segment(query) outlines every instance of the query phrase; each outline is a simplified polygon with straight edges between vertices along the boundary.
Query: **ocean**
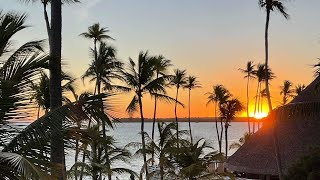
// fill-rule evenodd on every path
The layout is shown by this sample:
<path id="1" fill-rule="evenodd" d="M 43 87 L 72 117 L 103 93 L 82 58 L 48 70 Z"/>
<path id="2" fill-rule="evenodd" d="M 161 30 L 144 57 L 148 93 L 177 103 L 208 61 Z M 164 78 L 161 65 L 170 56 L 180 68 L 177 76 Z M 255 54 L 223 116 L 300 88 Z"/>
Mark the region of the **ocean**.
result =
<path id="1" fill-rule="evenodd" d="M 113 136 L 117 142 L 117 146 L 122 147 L 131 142 L 141 142 L 140 127 L 140 123 L 136 122 L 121 122 L 116 124 L 114 129 L 108 130 L 107 134 Z M 215 122 L 192 122 L 191 124 L 194 141 L 203 138 L 207 140 L 213 148 L 218 151 L 218 144 L 215 126 Z M 231 125 L 228 130 L 228 145 L 238 141 L 244 134 L 247 130 L 247 122 L 231 122 Z M 125 164 L 120 162 L 114 164 L 114 167 L 125 167 L 135 171 L 135 172 L 139 173 L 143 164 L 142 157 L 132 157 L 129 164 Z M 66 160 L 67 170 L 74 164 L 74 152 L 67 152 Z M 151 137 L 152 126 L 152 122 L 145 122 L 145 130 Z M 179 122 L 179 130 L 188 130 L 188 122 Z M 114 175 L 113 179 L 117 178 L 121 180 L 129 180 L 129 175 Z M 228 155 L 232 155 L 237 149 L 228 150 Z M 225 152 L 225 142 L 223 138 L 222 151 Z M 155 135 L 158 136 L 157 127 L 156 127 Z"/>

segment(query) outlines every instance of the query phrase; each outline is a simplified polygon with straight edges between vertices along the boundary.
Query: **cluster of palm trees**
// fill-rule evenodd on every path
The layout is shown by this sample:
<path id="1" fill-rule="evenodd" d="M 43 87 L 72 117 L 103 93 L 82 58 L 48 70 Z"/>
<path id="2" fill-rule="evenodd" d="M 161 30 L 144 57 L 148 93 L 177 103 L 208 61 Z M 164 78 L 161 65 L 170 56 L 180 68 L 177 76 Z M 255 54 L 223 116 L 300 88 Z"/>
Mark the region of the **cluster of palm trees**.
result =
<path id="1" fill-rule="evenodd" d="M 268 71 L 265 70 L 266 66 L 263 64 L 259 64 L 255 65 L 253 61 L 248 61 L 245 68 L 240 68 L 239 70 L 244 74 L 246 75 L 244 77 L 247 81 L 247 85 L 246 89 L 247 93 L 247 106 L 246 110 L 247 110 L 248 132 L 250 134 L 256 132 L 256 126 L 255 121 L 252 122 L 252 130 L 251 128 L 249 108 L 250 104 L 250 97 L 249 92 L 250 86 L 250 80 L 255 79 L 257 82 L 255 98 L 254 106 L 254 110 L 253 117 L 256 117 L 263 112 L 263 108 L 264 100 L 267 96 L 265 86 L 263 86 L 264 82 L 268 79 L 268 81 L 270 81 L 275 78 L 275 76 L 271 69 L 269 67 Z M 302 84 L 298 84 L 294 88 L 292 82 L 288 80 L 284 80 L 283 85 L 280 86 L 280 95 L 282 95 L 282 100 L 281 105 L 284 105 L 288 103 L 290 99 L 298 95 L 305 87 L 306 86 Z M 257 129 L 259 129 L 260 123 L 258 123 L 258 127 Z M 265 73 L 268 72 L 267 74 Z"/>
<path id="2" fill-rule="evenodd" d="M 159 158 L 160 174 L 163 180 L 166 174 L 191 179 L 195 179 L 206 174 L 208 164 L 217 157 L 215 152 L 207 154 L 203 153 L 203 148 L 210 148 L 204 140 L 193 141 L 190 119 L 191 115 L 191 90 L 202 87 L 195 76 L 187 76 L 185 70 L 175 69 L 173 75 L 168 72 L 172 62 L 161 55 L 152 56 L 145 52 L 140 52 L 136 62 L 130 58 L 128 65 L 117 59 L 115 48 L 109 45 L 107 40 L 114 40 L 107 34 L 109 30 L 96 23 L 88 28 L 88 32 L 79 35 L 92 40 L 94 46 L 91 50 L 92 61 L 89 67 L 82 77 L 83 80 L 88 79 L 96 85 L 93 93 L 87 92 L 78 95 L 73 84 L 76 80 L 62 71 L 61 57 L 62 41 L 61 33 L 62 29 L 62 5 L 68 3 L 77 3 L 79 0 L 41 0 L 48 36 L 50 50 L 48 55 L 43 50 L 43 41 L 34 41 L 26 43 L 14 51 L 9 48 L 11 37 L 27 27 L 24 22 L 26 18 L 25 14 L 0 12 L 0 56 L 4 62 L 0 70 L 0 79 L 1 97 L 0 106 L 1 140 L 0 145 L 4 148 L 0 154 L 0 173 L 1 177 L 12 179 L 30 178 L 39 179 L 51 178 L 66 179 L 67 175 L 65 164 L 65 149 L 76 149 L 75 162 L 68 174 L 76 179 L 81 179 L 85 176 L 90 176 L 94 179 L 101 179 L 106 176 L 111 180 L 113 173 L 127 173 L 135 175 L 130 169 L 112 168 L 112 162 L 119 160 L 126 161 L 131 156 L 127 150 L 116 146 L 114 138 L 107 135 L 107 128 L 113 128 L 112 121 L 117 118 L 111 113 L 110 98 L 117 93 L 130 92 L 134 94 L 126 110 L 129 114 L 139 111 L 141 119 L 141 152 L 144 162 L 143 171 L 147 180 L 150 175 L 148 171 L 148 153 L 152 156 L 151 161 L 155 162 L 155 156 Z M 275 77 L 269 66 L 269 47 L 268 34 L 271 11 L 279 11 L 286 19 L 290 18 L 281 0 L 258 0 L 259 4 L 266 12 L 265 39 L 265 63 L 255 66 L 252 61 L 248 62 L 245 69 L 240 69 L 245 75 L 247 82 L 247 105 L 248 127 L 249 134 L 256 132 L 254 123 L 251 131 L 249 113 L 249 85 L 250 79 L 257 78 L 254 114 L 262 111 L 263 98 L 267 99 L 269 112 L 273 109 L 269 87 L 269 81 Z M 229 91 L 221 85 L 216 85 L 208 95 L 208 103 L 215 103 L 215 123 L 220 156 L 222 152 L 223 131 L 225 136 L 225 156 L 228 156 L 228 128 L 234 116 L 244 108 L 238 99 L 233 97 Z M 174 103 L 175 123 L 166 125 L 159 122 L 158 127 L 160 135 L 160 141 L 156 144 L 155 131 L 157 115 L 157 103 L 160 99 L 170 103 Z M 184 106 L 179 100 L 179 92 L 183 88 L 188 89 L 189 132 L 179 131 L 178 105 Z M 153 125 L 151 139 L 145 131 L 144 124 L 145 120 L 142 100 L 147 94 L 154 98 L 154 108 Z M 34 107 L 35 103 L 37 110 L 37 120 L 25 129 L 19 133 L 7 124 L 12 120 L 26 119 L 33 117 L 29 109 Z M 298 85 L 293 90 L 291 81 L 285 81 L 281 87 L 282 105 L 286 104 L 294 93 L 298 94 L 304 89 L 304 85 Z M 274 146 L 280 180 L 282 175 L 276 129 L 274 129 Z M 169 97 L 165 89 L 171 86 L 176 88 L 176 98 Z M 66 93 L 71 93 L 74 97 L 74 101 L 67 98 Z M 47 10 L 49 3 L 51 8 L 49 17 Z M 35 0 L 23 0 L 28 3 Z M 83 159 L 78 161 L 81 154 Z M 185 135 L 189 135 L 186 140 Z"/>
<path id="3" fill-rule="evenodd" d="M 233 96 L 228 89 L 227 89 L 222 85 L 214 85 L 212 91 L 206 93 L 208 101 L 207 104 L 212 103 L 214 103 L 214 107 L 215 126 L 216 132 L 219 148 L 219 152 L 222 153 L 222 147 L 223 133 L 224 131 L 225 139 L 225 155 L 227 159 L 228 151 L 228 129 L 230 125 L 231 120 L 240 112 L 242 111 L 244 107 L 243 106 L 239 99 L 234 97 Z M 218 125 L 218 121 L 220 121 L 220 126 Z M 219 116 L 217 113 L 219 110 Z"/>

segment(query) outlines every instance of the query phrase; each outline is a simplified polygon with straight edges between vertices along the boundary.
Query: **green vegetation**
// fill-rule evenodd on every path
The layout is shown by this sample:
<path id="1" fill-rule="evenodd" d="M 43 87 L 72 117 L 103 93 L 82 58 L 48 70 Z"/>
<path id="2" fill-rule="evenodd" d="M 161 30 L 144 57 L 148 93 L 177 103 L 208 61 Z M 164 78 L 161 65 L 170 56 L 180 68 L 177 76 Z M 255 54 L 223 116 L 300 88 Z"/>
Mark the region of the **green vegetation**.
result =
<path id="1" fill-rule="evenodd" d="M 291 167 L 289 169 L 287 174 L 284 179 L 289 180 L 316 180 L 320 178 L 320 148 L 318 147 L 314 148 L 312 148 L 310 152 L 308 154 L 301 158 Z"/>
<path id="2" fill-rule="evenodd" d="M 269 110 L 272 110 L 269 82 L 275 77 L 269 65 L 269 55 L 268 34 L 271 11 L 278 11 L 286 18 L 290 17 L 280 0 L 258 0 L 260 7 L 266 10 L 265 41 L 265 63 L 256 65 L 251 61 L 247 62 L 246 68 L 240 69 L 246 79 L 247 107 L 243 105 L 224 85 L 214 85 L 212 91 L 205 94 L 208 100 L 207 104 L 214 103 L 215 129 L 220 151 L 215 151 L 207 139 L 193 137 L 191 122 L 191 92 L 201 86 L 197 76 L 188 75 L 186 70 L 175 69 L 171 72 L 172 61 L 161 55 L 151 55 L 146 51 L 141 51 L 135 61 L 131 57 L 126 63 L 118 59 L 116 48 L 109 44 L 108 40 L 116 40 L 107 34 L 109 30 L 98 23 L 94 24 L 79 36 L 93 41 L 93 46 L 90 50 L 91 63 L 81 77 L 75 78 L 68 74 L 61 63 L 62 39 L 62 4 L 81 2 L 77 0 L 20 0 L 26 3 L 35 2 L 42 3 L 47 32 L 49 49 L 44 48 L 45 40 L 40 40 L 28 42 L 14 50 L 9 48 L 12 38 L 26 27 L 26 14 L 11 12 L 7 13 L 0 11 L 0 56 L 3 63 L 0 68 L 0 179 L 33 179 L 37 180 L 48 179 L 64 180 L 68 178 L 79 180 L 89 178 L 93 180 L 112 179 L 123 174 L 130 175 L 131 180 L 136 177 L 147 180 L 151 177 L 158 177 L 162 180 L 167 179 L 187 179 L 191 180 L 220 178 L 231 175 L 227 172 L 221 173 L 209 170 L 209 166 L 217 162 L 224 162 L 228 157 L 228 150 L 242 146 L 256 130 L 255 121 L 251 130 L 249 114 L 249 88 L 250 80 L 256 78 L 257 82 L 254 111 L 254 115 L 262 112 L 263 100 L 267 97 Z M 117 122 L 118 118 L 114 102 L 118 94 L 134 95 L 126 108 L 129 117 L 138 112 L 141 120 L 140 128 L 141 142 L 132 142 L 124 147 L 118 147 L 116 138 L 108 134 Z M 316 148 L 289 170 L 286 179 L 319 179 L 319 148 Z M 228 144 L 229 128 L 233 119 L 245 108 L 247 112 L 248 132 L 236 143 Z M 159 102 L 174 103 L 175 123 L 167 123 L 157 122 L 157 106 Z M 188 90 L 188 130 L 179 129 L 178 106 L 185 107 L 178 99 L 182 89 Z M 282 105 L 287 104 L 289 100 L 303 91 L 306 86 L 298 84 L 294 89 L 292 83 L 286 79 L 281 87 Z M 145 122 L 144 101 L 148 98 L 154 98 L 153 119 L 151 137 L 145 130 Z M 129 168 L 119 167 L 115 163 L 129 163 L 133 156 L 142 156 L 143 165 L 138 173 Z M 78 92 L 75 83 L 77 79 L 94 84 L 94 91 Z M 283 178 L 281 168 L 277 135 L 274 129 L 274 146 L 280 180 Z M 21 131 L 10 126 L 11 121 L 32 120 L 34 121 Z M 67 170 L 65 159 L 66 152 L 74 152 L 74 164 Z M 170 97 L 166 91 L 171 87 L 175 88 L 175 97 Z M 149 166 L 159 166 L 159 171 L 149 172 Z M 46 10 L 50 3 L 50 17 Z M 225 152 L 222 147 L 224 134 Z M 157 128 L 159 137 L 154 136 Z"/>

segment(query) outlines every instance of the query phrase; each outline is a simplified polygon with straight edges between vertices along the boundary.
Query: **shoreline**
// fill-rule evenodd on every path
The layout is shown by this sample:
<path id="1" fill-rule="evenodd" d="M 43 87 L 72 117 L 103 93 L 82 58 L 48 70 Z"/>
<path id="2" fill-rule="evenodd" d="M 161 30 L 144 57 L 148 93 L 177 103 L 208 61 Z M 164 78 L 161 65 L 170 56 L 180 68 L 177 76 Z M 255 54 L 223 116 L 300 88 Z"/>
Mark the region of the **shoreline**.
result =
<path id="1" fill-rule="evenodd" d="M 191 122 L 215 122 L 215 118 L 211 117 L 206 117 L 202 118 L 191 118 Z M 133 122 L 141 122 L 140 118 L 121 118 L 117 121 L 122 122 L 128 123 Z M 247 117 L 236 117 L 230 122 L 247 122 Z M 164 122 L 175 122 L 175 118 L 157 118 L 157 121 Z M 188 118 L 184 118 L 186 117 L 182 118 L 178 118 L 178 121 L 181 122 L 188 122 Z M 256 122 L 261 122 L 261 120 L 260 119 L 256 119 L 251 117 L 250 120 L 251 122 L 255 121 Z M 153 122 L 153 119 L 151 118 L 145 118 L 145 122 Z"/>

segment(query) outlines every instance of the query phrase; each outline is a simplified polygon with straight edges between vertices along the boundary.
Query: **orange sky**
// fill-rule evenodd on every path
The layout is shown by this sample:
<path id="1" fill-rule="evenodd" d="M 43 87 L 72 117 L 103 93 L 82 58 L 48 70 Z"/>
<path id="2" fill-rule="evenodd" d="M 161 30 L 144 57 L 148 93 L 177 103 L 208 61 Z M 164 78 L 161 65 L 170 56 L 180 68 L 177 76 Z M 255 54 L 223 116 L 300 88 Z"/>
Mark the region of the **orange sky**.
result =
<path id="1" fill-rule="evenodd" d="M 81 32 L 87 31 L 87 27 L 97 22 L 111 30 L 109 34 L 117 40 L 110 43 L 118 49 L 118 58 L 127 63 L 129 58 L 136 59 L 139 52 L 148 50 L 153 55 L 161 54 L 172 61 L 174 68 L 186 69 L 188 73 L 198 77 L 203 88 L 192 91 L 192 117 L 198 117 L 213 116 L 213 105 L 206 106 L 206 98 L 205 93 L 211 90 L 212 85 L 221 84 L 228 88 L 232 94 L 246 104 L 246 81 L 237 69 L 245 67 L 246 62 L 250 60 L 256 63 L 264 63 L 264 36 L 265 14 L 258 6 L 257 1 L 237 1 L 227 0 L 223 1 L 207 0 L 198 1 L 188 0 L 171 0 L 154 1 L 146 0 L 125 0 L 121 1 L 115 0 L 97 0 L 93 1 L 85 0 L 80 4 L 64 6 L 63 11 L 63 59 L 68 64 L 65 68 L 76 77 L 80 77 L 88 67 L 91 60 L 88 52 L 92 42 L 78 36 Z M 320 55 L 319 50 L 320 25 L 317 20 L 320 19 L 320 0 L 310 0 L 306 3 L 301 1 L 286 1 L 286 6 L 291 18 L 287 21 L 281 16 L 272 14 L 270 21 L 269 41 L 270 47 L 270 65 L 277 78 L 271 82 L 271 93 L 274 106 L 280 105 L 281 99 L 279 92 L 279 87 L 284 80 L 289 80 L 296 84 L 301 83 L 308 84 L 313 78 L 313 70 L 310 65 L 317 63 L 317 59 Z M 46 39 L 47 37 L 44 21 L 42 15 L 42 8 L 39 3 L 28 5 L 15 1 L 0 0 L 2 7 L 4 11 L 14 10 L 28 13 L 28 23 L 31 27 L 16 35 L 13 42 L 15 46 L 31 40 Z M 158 117 L 174 117 L 174 104 L 159 104 Z M 129 102 L 129 95 L 121 95 L 117 107 L 122 116 L 127 116 L 124 112 L 125 107 Z M 144 110 L 147 117 L 152 117 L 153 103 L 148 96 L 144 96 Z M 187 91 L 181 90 L 179 100 L 187 105 Z M 252 81 L 250 91 L 251 102 L 253 102 L 256 85 L 256 81 Z M 187 117 L 187 109 L 179 108 L 179 117 Z M 92 89 L 89 85 L 78 84 L 79 91 Z M 174 90 L 168 90 L 169 94 L 174 97 Z M 250 112 L 254 108 L 250 104 Z"/>

